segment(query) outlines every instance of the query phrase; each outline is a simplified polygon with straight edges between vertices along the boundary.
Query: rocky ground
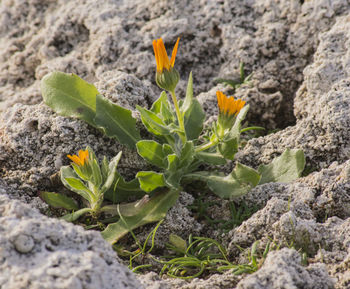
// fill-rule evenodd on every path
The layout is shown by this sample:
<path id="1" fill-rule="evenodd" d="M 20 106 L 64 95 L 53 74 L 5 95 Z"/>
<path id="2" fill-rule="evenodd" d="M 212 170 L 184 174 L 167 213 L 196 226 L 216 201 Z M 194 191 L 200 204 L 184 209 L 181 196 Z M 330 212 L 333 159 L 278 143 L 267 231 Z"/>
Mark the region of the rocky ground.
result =
<path id="1" fill-rule="evenodd" d="M 0 5 L 0 242 L 0 288 L 15 288 L 235 288 L 256 289 L 269 288 L 350 288 L 350 0 L 277 0 L 197 1 L 119 0 L 101 1 L 1 0 Z M 193 70 L 195 93 L 209 116 L 217 114 L 215 90 L 224 88 L 212 81 L 219 77 L 236 77 L 239 62 L 244 61 L 247 73 L 253 72 L 252 83 L 237 90 L 236 95 L 246 100 L 251 106 L 248 117 L 250 123 L 278 131 L 266 136 L 250 140 L 237 158 L 240 162 L 255 167 L 268 162 L 287 148 L 302 148 L 308 165 L 306 175 L 289 184 L 275 183 L 258 186 L 242 199 L 250 206 L 258 206 L 259 210 L 239 226 L 223 236 L 209 230 L 196 220 L 186 206 L 193 201 L 193 197 L 185 192 L 159 229 L 157 246 L 161 247 L 170 231 L 185 237 L 188 233 L 213 235 L 227 246 L 232 262 L 244 262 L 247 253 L 237 249 L 237 245 L 248 250 L 257 239 L 261 250 L 270 239 L 280 244 L 282 249 L 270 252 L 261 269 L 250 275 L 234 276 L 231 272 L 190 281 L 162 279 L 155 273 L 135 276 L 124 266 L 111 248 L 97 232 L 85 231 L 80 227 L 47 216 L 47 206 L 37 197 L 39 190 L 55 190 L 58 185 L 54 176 L 61 166 L 70 163 L 66 156 L 89 144 L 98 155 L 113 157 L 122 148 L 124 153 L 119 167 L 124 175 L 131 176 L 146 165 L 137 155 L 80 121 L 59 116 L 41 102 L 40 80 L 46 73 L 56 70 L 75 73 L 94 84 L 103 95 L 127 108 L 134 109 L 135 105 L 149 106 L 160 93 L 154 82 L 155 64 L 151 40 L 163 37 L 168 49 L 181 37 L 176 63 L 182 78 L 178 87 L 182 97 L 188 73 Z M 307 257 L 307 265 L 301 263 L 304 252 Z M 224 201 L 217 211 L 226 211 Z"/>

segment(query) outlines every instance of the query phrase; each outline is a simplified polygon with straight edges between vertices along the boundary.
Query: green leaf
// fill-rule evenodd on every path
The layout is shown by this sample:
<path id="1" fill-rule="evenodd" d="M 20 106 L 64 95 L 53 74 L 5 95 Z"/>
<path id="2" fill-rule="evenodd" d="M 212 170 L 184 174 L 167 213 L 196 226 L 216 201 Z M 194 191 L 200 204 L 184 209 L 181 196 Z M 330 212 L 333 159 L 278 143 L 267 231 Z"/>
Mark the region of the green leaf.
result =
<path id="1" fill-rule="evenodd" d="M 186 142 L 182 149 L 181 154 L 179 160 L 179 168 L 184 171 L 185 171 L 187 167 L 191 164 L 194 158 L 194 146 L 192 141 L 187 141 L 189 142 Z"/>
<path id="2" fill-rule="evenodd" d="M 193 96 L 193 86 L 192 71 L 189 76 L 186 94 L 184 101 L 181 105 L 180 110 L 184 118 L 184 123 L 186 136 L 188 140 L 196 140 L 199 136 L 202 131 L 203 127 L 203 123 L 205 118 L 205 114 L 199 102 Z"/>
<path id="3" fill-rule="evenodd" d="M 218 144 L 218 150 L 222 156 L 226 159 L 233 160 L 235 155 L 238 151 L 239 139 L 234 137 L 223 141 Z"/>
<path id="4" fill-rule="evenodd" d="M 86 214 L 92 211 L 92 209 L 88 208 L 84 208 L 77 211 L 63 216 L 63 217 L 60 218 L 69 222 L 71 222 L 75 221 L 85 214 Z"/>
<path id="5" fill-rule="evenodd" d="M 128 209 L 123 210 L 121 205 L 120 211 L 121 213 L 121 218 L 118 222 L 108 225 L 106 229 L 101 233 L 104 239 L 111 244 L 115 243 L 125 235 L 129 232 L 139 227 L 149 223 L 156 222 L 161 220 L 165 217 L 168 210 L 174 205 L 180 195 L 178 191 L 169 190 L 169 191 L 158 193 L 154 195 L 151 199 L 144 199 L 133 204 L 132 206 L 128 205 Z"/>
<path id="6" fill-rule="evenodd" d="M 145 191 L 141 190 L 140 185 L 138 179 L 133 179 L 132 181 L 126 182 L 124 178 L 117 172 L 116 173 L 115 181 L 109 190 L 105 193 L 105 198 L 115 203 L 123 202 L 127 201 L 131 198 L 139 198 L 145 196 Z"/>
<path id="7" fill-rule="evenodd" d="M 137 150 L 140 156 L 142 157 L 151 164 L 161 168 L 165 168 L 167 167 L 166 160 L 166 156 L 163 151 L 163 146 L 160 144 L 152 140 L 141 140 L 136 144 Z"/>
<path id="8" fill-rule="evenodd" d="M 93 194 L 84 184 L 81 180 L 77 178 L 77 176 L 72 169 L 68 166 L 62 166 L 60 170 L 61 180 L 64 185 L 65 186 L 72 191 L 78 194 L 91 203 L 93 199 Z"/>
<path id="9" fill-rule="evenodd" d="M 214 165 L 225 165 L 226 163 L 226 159 L 219 154 L 217 153 L 202 152 L 198 152 L 195 156 L 196 158 L 206 163 Z"/>
<path id="10" fill-rule="evenodd" d="M 137 105 L 136 109 L 140 112 L 142 121 L 147 130 L 152 133 L 159 136 L 168 135 L 171 133 L 170 129 L 168 128 L 161 118 L 151 111 L 145 109 Z"/>
<path id="11" fill-rule="evenodd" d="M 109 169 L 109 164 L 106 156 L 104 156 L 102 161 L 101 164 L 101 172 L 103 180 L 104 181 L 106 180 L 108 175 Z"/>
<path id="12" fill-rule="evenodd" d="M 164 155 L 168 156 L 170 154 L 174 154 L 174 152 L 171 146 L 167 144 L 163 144 L 162 148 Z"/>
<path id="13" fill-rule="evenodd" d="M 153 103 L 151 109 L 149 110 L 156 114 L 160 114 L 161 110 L 161 107 L 162 103 L 163 103 L 167 101 L 167 95 L 165 91 L 162 91 L 159 98 Z"/>
<path id="14" fill-rule="evenodd" d="M 301 174 L 304 169 L 305 165 L 305 159 L 304 154 L 302 150 L 295 149 L 291 150 L 288 147 L 283 154 L 273 160 L 270 164 L 266 165 L 262 165 L 257 169 L 262 176 L 259 184 L 262 184 L 270 182 L 289 182 L 294 180 L 298 178 Z"/>
<path id="15" fill-rule="evenodd" d="M 235 122 L 229 133 L 231 139 L 232 138 L 237 138 L 239 139 L 241 129 L 241 125 L 246 116 L 246 115 L 249 110 L 250 105 L 245 105 L 240 111 L 236 118 Z"/>
<path id="16" fill-rule="evenodd" d="M 184 173 L 180 166 L 180 161 L 179 157 L 175 154 L 171 154 L 167 156 L 168 163 L 168 167 L 165 173 L 165 181 L 168 186 L 174 189 L 179 189 L 180 187 L 180 182 L 182 177 Z"/>
<path id="17" fill-rule="evenodd" d="M 96 111 L 96 96 L 98 91 L 94 85 L 90 84 L 74 74 L 68 74 L 56 71 L 45 76 L 41 81 L 41 90 L 44 102 L 56 112 L 60 115 L 78 118 L 85 121 L 91 125 L 96 126 L 94 119 Z"/>
<path id="18" fill-rule="evenodd" d="M 197 99 L 193 99 L 191 104 L 189 108 L 185 111 L 184 116 L 184 123 L 187 139 L 192 140 L 196 140 L 199 136 L 201 133 L 203 129 L 203 123 L 205 119 L 205 114 L 200 104 Z"/>
<path id="19" fill-rule="evenodd" d="M 79 208 L 75 201 L 73 199 L 66 196 L 58 193 L 48 192 L 40 192 L 40 198 L 44 201 L 49 205 L 55 208 L 63 208 L 67 210 L 78 210 Z"/>
<path id="20" fill-rule="evenodd" d="M 121 150 L 114 158 L 110 161 L 108 169 L 108 175 L 106 180 L 101 189 L 101 193 L 105 193 L 112 185 L 116 180 L 118 177 L 116 174 L 116 170 L 122 154 Z"/>
<path id="21" fill-rule="evenodd" d="M 139 180 L 141 189 L 145 191 L 146 192 L 150 192 L 159 187 L 162 187 L 166 185 L 165 182 L 163 174 L 154 172 L 152 171 L 141 171 L 136 174 L 136 178 Z"/>
<path id="22" fill-rule="evenodd" d="M 193 97 L 193 83 L 192 72 L 190 72 L 187 86 L 186 95 L 184 100 L 180 108 L 184 116 L 184 112 L 188 110 L 192 103 Z"/>
<path id="23" fill-rule="evenodd" d="M 219 152 L 227 159 L 233 160 L 235 155 L 238 151 L 239 139 L 240 141 L 241 125 L 242 121 L 244 120 L 249 109 L 249 105 L 245 105 L 241 110 L 237 116 L 235 122 L 233 126 L 227 135 L 226 135 L 224 140 L 219 143 L 218 148 Z"/>
<path id="24" fill-rule="evenodd" d="M 92 159 L 94 160 L 90 160 L 89 164 L 92 169 L 92 174 L 93 182 L 96 187 L 99 187 L 102 183 L 102 176 L 101 172 L 100 167 L 96 159 Z"/>
<path id="25" fill-rule="evenodd" d="M 138 140 L 140 140 L 140 136 L 139 132 L 136 127 L 136 120 L 132 116 L 131 111 L 115 104 L 110 101 L 102 96 L 97 94 L 96 99 L 96 116 L 95 121 L 96 125 L 103 129 L 106 135 L 110 137 L 115 138 L 122 144 L 126 145 L 131 148 L 135 148 L 135 145 Z"/>
<path id="26" fill-rule="evenodd" d="M 218 174 L 214 174 L 207 172 L 198 172 L 185 175 L 186 178 L 194 179 L 198 179 L 207 182 L 208 187 L 217 195 L 222 198 L 227 198 L 232 199 L 243 195 L 247 193 L 252 188 L 256 186 L 259 182 L 261 177 L 259 173 L 255 170 L 239 163 L 237 163 L 233 171 L 227 176 L 223 176 Z"/>

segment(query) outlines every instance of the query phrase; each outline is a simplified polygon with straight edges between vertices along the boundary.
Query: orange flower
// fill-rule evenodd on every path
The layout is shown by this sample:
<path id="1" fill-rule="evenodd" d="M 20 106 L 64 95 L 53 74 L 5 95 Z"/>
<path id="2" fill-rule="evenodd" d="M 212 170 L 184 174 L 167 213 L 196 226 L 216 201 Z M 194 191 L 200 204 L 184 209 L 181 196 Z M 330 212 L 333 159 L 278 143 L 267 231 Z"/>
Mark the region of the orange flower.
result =
<path id="1" fill-rule="evenodd" d="M 178 47 L 179 41 L 180 38 L 178 38 L 176 43 L 173 49 L 171 59 L 169 60 L 164 44 L 162 38 L 157 39 L 159 40 L 153 40 L 153 45 L 156 62 L 157 67 L 157 71 L 158 73 L 162 73 L 164 68 L 168 71 L 169 71 L 174 67 L 175 59 Z"/>
<path id="2" fill-rule="evenodd" d="M 79 150 L 78 155 L 67 155 L 67 157 L 73 161 L 73 162 L 79 166 L 84 166 L 84 165 L 88 159 L 89 154 L 88 150 Z"/>
<path id="3" fill-rule="evenodd" d="M 224 115 L 228 117 L 235 116 L 237 116 L 240 111 L 244 106 L 246 102 L 240 99 L 235 100 L 234 97 L 228 97 L 220 91 L 216 92 L 220 114 Z"/>

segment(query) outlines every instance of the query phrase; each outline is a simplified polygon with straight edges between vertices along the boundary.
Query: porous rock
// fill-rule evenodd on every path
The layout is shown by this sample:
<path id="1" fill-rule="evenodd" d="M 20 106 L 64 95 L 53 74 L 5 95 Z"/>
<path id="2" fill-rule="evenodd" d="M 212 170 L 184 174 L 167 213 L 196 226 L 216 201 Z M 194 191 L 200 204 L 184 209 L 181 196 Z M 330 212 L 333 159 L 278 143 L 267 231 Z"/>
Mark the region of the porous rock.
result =
<path id="1" fill-rule="evenodd" d="M 329 289 L 334 288 L 334 282 L 327 272 L 326 267 L 322 264 L 314 264 L 304 268 L 301 264 L 301 258 L 299 253 L 292 249 L 284 248 L 279 251 L 271 252 L 268 256 L 260 270 L 250 276 L 239 282 L 236 288 L 239 289 L 263 289 L 278 288 L 295 289 L 299 288 L 312 289 L 316 288 L 325 289 Z"/>
<path id="2" fill-rule="evenodd" d="M 1 193 L 0 200 L 0 287 L 5 289 L 58 288 L 80 289 L 85 288 L 95 289 L 128 288 L 143 288 L 131 271 L 118 262 L 118 257 L 111 247 L 106 243 L 98 232 L 86 231 L 81 227 L 62 221 L 44 216 L 19 201 L 11 200 L 5 195 Z"/>
<path id="3" fill-rule="evenodd" d="M 197 1 L 189 3 L 179 0 L 169 3 L 152 0 L 144 1 L 113 1 L 100 3 L 95 1 L 73 2 L 69 1 L 31 0 L 24 3 L 19 0 L 8 0 L 1 3 L 1 34 L 4 41 L 0 56 L 2 62 L 0 77 L 2 99 L 10 105 L 16 102 L 40 103 L 40 95 L 36 89 L 33 95 L 31 85 L 35 86 L 45 73 L 57 69 L 67 72 L 74 72 L 89 80 L 100 79 L 101 74 L 116 69 L 133 74 L 139 78 L 151 80 L 154 86 L 154 60 L 151 44 L 152 39 L 163 37 L 167 47 L 171 48 L 179 35 L 181 39 L 176 64 L 182 78 L 179 87 L 179 92 L 182 96 L 189 71 L 194 70 L 195 89 L 196 93 L 205 91 L 214 86 L 213 80 L 218 77 L 230 77 L 238 68 L 240 60 L 246 64 L 246 73 L 253 72 L 253 87 L 246 87 L 238 91 L 238 95 L 248 99 L 252 106 L 251 119 L 272 127 L 283 127 L 294 122 L 292 111 L 292 105 L 295 92 L 303 80 L 302 71 L 310 62 L 319 42 L 318 35 L 331 27 L 337 16 L 346 14 L 349 9 L 349 3 L 345 0 L 330 1 L 326 0 L 305 1 L 302 5 L 301 1 Z M 34 97 L 29 99 L 28 94 Z"/>
<path id="4" fill-rule="evenodd" d="M 215 93 L 218 88 L 229 94 L 233 92 L 220 85 L 214 85 L 213 79 L 219 77 L 236 78 L 239 62 L 244 61 L 246 74 L 253 72 L 252 83 L 239 88 L 235 95 L 248 101 L 251 107 L 248 117 L 249 124 L 284 129 L 276 133 L 250 141 L 237 160 L 257 168 L 259 164 L 269 162 L 287 148 L 302 148 L 307 158 L 308 170 L 320 171 L 290 184 L 265 184 L 254 189 L 244 198 L 247 202 L 258 204 L 262 209 L 229 234 L 223 241 L 230 245 L 230 252 L 235 261 L 244 259 L 243 254 L 235 249 L 234 242 L 248 249 L 256 239 L 260 240 L 259 249 L 263 248 L 269 237 L 286 247 L 292 240 L 297 248 L 309 251 L 309 260 L 326 264 L 328 272 L 336 279 L 336 288 L 347 288 L 349 284 L 349 162 L 349 93 L 349 17 L 350 2 L 346 0 L 276 1 L 269 0 L 211 1 L 168 1 L 146 0 L 131 1 L 3 0 L 0 5 L 0 110 L 6 111 L 2 116 L 0 124 L 0 191 L 44 209 L 43 204 L 35 197 L 39 189 L 55 189 L 49 178 L 63 165 L 69 162 L 66 157 L 88 144 L 101 156 L 113 157 L 121 148 L 125 152 L 119 168 L 130 178 L 140 166 L 145 169 L 146 164 L 132 152 L 105 138 L 96 130 L 79 121 L 58 116 L 43 104 L 39 88 L 40 79 L 47 73 L 54 70 L 74 73 L 95 84 L 106 97 L 131 109 L 137 104 L 148 107 L 160 92 L 154 84 L 155 63 L 151 45 L 152 40 L 162 36 L 169 51 L 179 35 L 181 39 L 176 64 L 181 76 L 177 94 L 183 96 L 188 73 L 193 70 L 195 92 L 210 118 L 217 113 Z M 269 275 L 273 279 L 270 288 L 284 279 L 293 288 L 307 288 L 314 280 L 322 288 L 332 284 L 323 266 L 317 264 L 302 268 L 295 251 L 285 250 L 271 254 L 260 271 L 242 281 L 239 286 L 249 286 L 254 280 L 263 286 Z M 178 282 L 178 288 L 233 288 L 238 280 L 230 277 L 215 275 L 208 280 L 195 280 L 191 283 Z M 37 241 L 30 232 L 24 230 L 12 240 L 12 250 L 26 259 L 36 251 Z M 81 262 L 78 255 L 64 254 L 64 265 Z M 61 288 L 79 288 L 79 281 L 68 278 L 70 284 L 61 283 Z M 79 236 L 92 235 L 65 223 Z M 17 279 L 10 279 L 8 288 L 18 288 Z M 57 259 L 55 254 L 46 250 L 47 260 Z M 274 256 L 280 261 L 280 269 L 273 264 Z M 164 288 L 173 288 L 168 281 L 162 281 Z M 146 282 L 147 287 L 158 286 L 158 282 Z M 26 217 L 18 220 L 19 227 L 26 223 Z M 68 272 L 63 269 L 53 273 L 59 276 Z M 48 261 L 40 264 L 49 267 L 55 262 Z M 16 211 L 7 217 L 16 219 Z M 105 245 L 95 244 L 95 251 Z M 32 269 L 32 279 L 39 274 Z M 14 273 L 12 278 L 20 278 L 21 274 Z M 71 243 L 64 238 L 62 245 Z M 174 212 L 181 213 L 182 209 L 177 208 Z M 6 203 L 13 204 L 11 200 L 6 199 Z"/>
<path id="5" fill-rule="evenodd" d="M 229 245 L 229 254 L 241 262 L 247 262 L 247 254 L 255 240 L 259 241 L 258 248 L 262 252 L 267 244 L 272 241 L 283 247 L 290 246 L 299 250 L 300 254 L 304 253 L 313 262 L 323 263 L 328 272 L 336 281 L 335 288 L 346 288 L 345 284 L 349 284 L 349 277 L 347 271 L 349 251 L 349 215 L 348 207 L 349 203 L 350 169 L 350 160 L 342 164 L 333 163 L 330 167 L 288 184 L 278 183 L 268 183 L 255 188 L 243 198 L 248 205 L 257 205 L 262 208 L 238 227 L 233 229 L 225 238 Z M 269 284 L 266 288 L 279 288 L 278 285 Z M 242 252 L 238 247 L 248 249 Z M 241 288 L 259 288 L 250 286 Z"/>
<path id="6" fill-rule="evenodd" d="M 349 16 L 338 17 L 335 24 L 331 29 L 320 36 L 320 42 L 314 57 L 314 62 L 304 70 L 305 80 L 297 92 L 294 109 L 297 120 L 296 125 L 270 135 L 249 141 L 238 160 L 256 167 L 262 163 L 268 163 L 277 155 L 282 153 L 287 148 L 299 148 L 304 151 L 309 169 L 315 170 L 329 166 L 333 161 L 344 162 L 349 158 L 350 148 L 350 136 L 348 128 L 350 124 L 349 110 L 350 104 L 350 82 L 348 77 L 350 73 L 350 56 L 345 47 L 348 47 L 350 39 L 350 25 Z"/>

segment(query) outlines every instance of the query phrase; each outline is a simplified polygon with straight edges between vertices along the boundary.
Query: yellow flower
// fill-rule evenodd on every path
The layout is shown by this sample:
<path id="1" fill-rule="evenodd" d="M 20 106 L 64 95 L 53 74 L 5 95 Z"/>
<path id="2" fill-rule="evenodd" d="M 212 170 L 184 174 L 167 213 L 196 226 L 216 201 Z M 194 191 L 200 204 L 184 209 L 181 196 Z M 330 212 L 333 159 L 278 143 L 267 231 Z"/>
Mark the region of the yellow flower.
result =
<path id="1" fill-rule="evenodd" d="M 237 116 L 240 111 L 244 106 L 246 102 L 240 99 L 235 100 L 234 97 L 228 97 L 220 91 L 216 92 L 220 114 L 225 116 L 228 117 Z"/>
<path id="2" fill-rule="evenodd" d="M 162 73 L 165 67 L 166 71 L 170 71 L 174 66 L 176 56 L 179 42 L 179 37 L 173 49 L 172 54 L 170 61 L 169 60 L 164 44 L 162 38 L 157 39 L 159 40 L 153 40 L 153 45 L 156 62 L 157 68 L 157 72 Z"/>
<path id="3" fill-rule="evenodd" d="M 179 41 L 179 37 L 173 49 L 171 58 L 169 60 L 162 38 L 159 39 L 153 41 L 153 45 L 156 62 L 157 67 L 156 74 L 156 82 L 159 87 L 168 91 L 174 93 L 175 89 L 180 77 L 178 71 L 174 67 L 175 60 L 177 52 Z"/>
<path id="4" fill-rule="evenodd" d="M 79 150 L 78 155 L 67 155 L 67 157 L 73 161 L 73 162 L 79 166 L 84 166 L 86 162 L 88 159 L 89 153 L 87 149 L 85 151 L 83 150 Z"/>

